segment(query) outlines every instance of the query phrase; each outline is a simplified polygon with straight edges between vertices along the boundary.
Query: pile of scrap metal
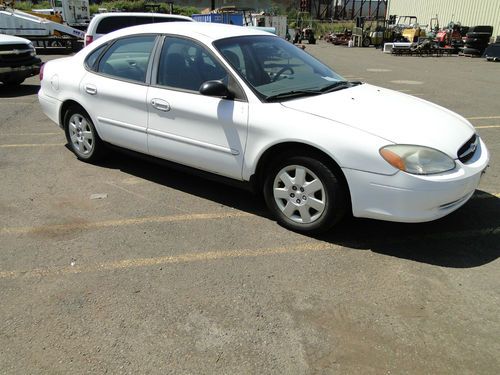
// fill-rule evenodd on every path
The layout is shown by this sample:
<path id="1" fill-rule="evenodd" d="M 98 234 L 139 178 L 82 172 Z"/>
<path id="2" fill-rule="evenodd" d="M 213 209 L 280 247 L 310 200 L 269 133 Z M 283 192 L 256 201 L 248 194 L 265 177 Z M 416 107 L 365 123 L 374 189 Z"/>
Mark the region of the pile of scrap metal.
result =
<path id="1" fill-rule="evenodd" d="M 500 62 L 500 41 L 497 42 L 489 45 L 486 49 L 483 56 L 489 61 L 491 61 Z"/>
<path id="2" fill-rule="evenodd" d="M 459 23 L 450 22 L 445 28 L 440 30 L 437 18 L 432 19 L 427 31 L 416 23 L 416 18 L 411 16 L 407 16 L 402 19 L 413 23 L 408 24 L 402 23 L 400 16 L 393 29 L 395 37 L 399 34 L 402 40 L 384 44 L 384 52 L 400 55 L 418 55 L 416 56 L 429 55 L 441 56 L 444 54 L 460 53 L 469 56 L 480 56 L 484 53 L 492 35 L 493 26 L 481 26 L 469 27 L 463 26 Z"/>
<path id="3" fill-rule="evenodd" d="M 401 35 L 404 41 L 399 43 L 395 43 L 394 48 L 390 51 L 394 54 L 423 55 L 430 55 L 441 56 L 445 54 L 451 55 L 453 53 L 458 53 L 463 47 L 464 43 L 463 39 L 469 28 L 463 26 L 459 23 L 450 22 L 445 28 L 440 29 L 437 17 L 431 19 L 426 31 L 419 26 L 412 28 L 407 28 L 402 30 Z"/>
<path id="4" fill-rule="evenodd" d="M 500 36 L 497 36 L 495 43 L 490 44 L 486 49 L 483 55 L 488 61 L 493 61 L 500 62 Z"/>
<path id="5" fill-rule="evenodd" d="M 439 29 L 438 23 L 434 29 L 431 24 L 431 30 L 436 30 L 431 32 L 427 34 L 432 37 L 434 32 L 434 41 L 439 47 L 450 48 L 454 49 L 454 53 L 458 53 L 464 46 L 464 39 L 470 28 L 466 26 L 462 26 L 460 22 L 455 23 L 451 21 L 446 28 Z"/>
<path id="6" fill-rule="evenodd" d="M 316 43 L 316 39 L 314 33 L 314 31 L 312 27 L 307 27 L 300 29 L 301 28 L 297 28 L 297 29 L 294 36 L 293 41 L 294 44 L 300 44 L 304 41 L 302 40 L 307 40 L 309 44 L 314 44 Z"/>
<path id="7" fill-rule="evenodd" d="M 395 55 L 424 56 L 442 56 L 445 54 L 450 55 L 453 53 L 453 49 L 444 47 L 440 47 L 430 39 L 423 39 L 416 43 L 410 43 L 408 46 L 408 43 L 393 43 L 394 46 L 392 48 L 391 53 Z"/>
<path id="8" fill-rule="evenodd" d="M 399 16 L 396 21 L 392 28 L 393 32 L 396 36 L 406 40 L 411 43 L 418 42 L 419 38 L 426 38 L 426 33 L 425 28 L 420 25 L 417 20 L 417 17 L 413 16 Z"/>
<path id="9" fill-rule="evenodd" d="M 325 40 L 329 43 L 336 45 L 348 45 L 349 41 L 351 40 L 352 34 L 352 30 L 348 30 L 346 27 L 343 32 L 339 33 L 334 33 L 334 32 L 324 35 L 323 38 Z"/>
<path id="10" fill-rule="evenodd" d="M 481 56 L 485 51 L 488 45 L 492 35 L 493 30 L 493 26 L 476 26 L 470 28 L 466 34 L 465 41 L 465 46 L 462 51 L 463 55 L 474 56 Z"/>
<path id="11" fill-rule="evenodd" d="M 413 16 L 400 16 L 390 15 L 388 23 L 388 27 L 384 35 L 383 48 L 383 52 L 397 54 L 411 54 L 411 48 L 414 44 L 426 38 L 426 34 L 425 30 L 417 21 L 417 17 Z"/>

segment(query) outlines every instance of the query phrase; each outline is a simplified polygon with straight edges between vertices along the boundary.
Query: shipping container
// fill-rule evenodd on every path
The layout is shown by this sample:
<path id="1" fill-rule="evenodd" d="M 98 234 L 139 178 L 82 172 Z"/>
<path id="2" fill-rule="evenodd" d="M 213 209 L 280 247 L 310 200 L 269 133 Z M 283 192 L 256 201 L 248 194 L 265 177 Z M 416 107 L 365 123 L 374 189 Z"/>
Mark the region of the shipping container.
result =
<path id="1" fill-rule="evenodd" d="M 191 16 L 196 22 L 217 23 L 232 24 L 240 26 L 243 26 L 243 15 L 236 13 L 211 13 L 207 14 L 194 14 Z"/>

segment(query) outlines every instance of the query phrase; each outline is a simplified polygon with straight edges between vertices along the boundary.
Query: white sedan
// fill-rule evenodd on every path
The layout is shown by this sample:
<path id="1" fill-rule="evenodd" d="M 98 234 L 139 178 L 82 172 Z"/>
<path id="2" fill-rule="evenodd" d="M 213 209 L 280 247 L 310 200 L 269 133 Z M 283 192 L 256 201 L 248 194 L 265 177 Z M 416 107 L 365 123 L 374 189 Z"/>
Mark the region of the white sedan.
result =
<path id="1" fill-rule="evenodd" d="M 245 27 L 187 22 L 143 25 L 110 33 L 71 57 L 50 61 L 42 67 L 39 100 L 45 114 L 65 131 L 68 143 L 81 161 L 94 162 L 103 156 L 106 148 L 112 145 L 249 184 L 263 193 L 268 207 L 281 225 L 296 231 L 311 233 L 329 229 L 348 212 L 360 217 L 402 222 L 422 222 L 440 218 L 459 208 L 472 196 L 489 161 L 487 148 L 471 124 L 461 116 L 424 100 L 375 86 L 347 81 L 304 51 L 271 34 Z M 379 109 L 391 106 L 392 116 Z M 413 116 L 401 116 L 410 109 Z"/>

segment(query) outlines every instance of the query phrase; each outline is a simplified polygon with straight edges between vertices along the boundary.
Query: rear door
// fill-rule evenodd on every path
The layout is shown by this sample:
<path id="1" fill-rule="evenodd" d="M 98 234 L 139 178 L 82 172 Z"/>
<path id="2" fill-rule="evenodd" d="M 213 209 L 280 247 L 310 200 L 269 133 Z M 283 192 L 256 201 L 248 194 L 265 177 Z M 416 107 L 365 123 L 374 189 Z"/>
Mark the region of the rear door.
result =
<path id="1" fill-rule="evenodd" d="M 101 138 L 110 143 L 137 151 L 147 153 L 146 131 L 148 118 L 146 101 L 148 88 L 147 83 L 147 74 L 152 52 L 156 42 L 156 35 L 142 35 L 140 36 L 125 37 L 114 41 L 111 45 L 102 47 L 103 51 L 96 50 L 87 60 L 87 67 L 89 71 L 81 82 L 80 90 L 82 94 L 82 105 L 90 110 L 94 115 L 93 121 Z"/>

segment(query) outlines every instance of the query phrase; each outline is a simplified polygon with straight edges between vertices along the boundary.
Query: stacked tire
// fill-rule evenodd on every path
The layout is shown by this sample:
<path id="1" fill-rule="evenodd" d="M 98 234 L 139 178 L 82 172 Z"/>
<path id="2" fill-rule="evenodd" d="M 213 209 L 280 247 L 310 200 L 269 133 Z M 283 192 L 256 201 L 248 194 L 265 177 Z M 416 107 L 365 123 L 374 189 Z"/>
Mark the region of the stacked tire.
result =
<path id="1" fill-rule="evenodd" d="M 463 54 L 468 55 L 481 56 L 484 52 L 489 43 L 493 30 L 493 26 L 476 26 L 470 28 L 466 35 L 465 42 L 465 46 L 463 50 Z"/>

